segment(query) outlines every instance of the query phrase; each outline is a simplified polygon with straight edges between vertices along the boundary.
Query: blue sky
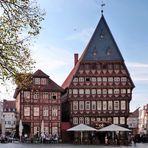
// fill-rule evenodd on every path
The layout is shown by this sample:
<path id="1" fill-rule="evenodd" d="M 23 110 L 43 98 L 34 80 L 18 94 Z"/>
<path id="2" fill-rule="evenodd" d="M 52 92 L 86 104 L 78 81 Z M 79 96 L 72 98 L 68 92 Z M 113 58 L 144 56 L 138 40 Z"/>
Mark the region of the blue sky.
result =
<path id="1" fill-rule="evenodd" d="M 46 14 L 45 19 L 42 23 L 42 28 L 41 33 L 35 41 L 31 47 L 32 55 L 36 61 L 36 69 L 41 69 L 47 74 L 56 82 L 61 85 L 71 70 L 73 66 L 73 54 L 77 53 L 81 54 L 89 41 L 89 40 L 92 35 L 94 30 L 98 23 L 101 16 L 101 0 L 38 0 L 37 1 L 41 8 L 45 10 Z M 147 8 L 148 4 L 147 0 L 139 1 L 141 0 L 104 0 L 105 4 L 104 11 L 104 16 L 118 46 L 122 54 L 128 69 L 136 87 L 133 92 L 133 97 L 131 103 L 131 110 L 148 103 L 148 96 L 147 92 L 148 84 L 148 22 L 148 10 Z"/>

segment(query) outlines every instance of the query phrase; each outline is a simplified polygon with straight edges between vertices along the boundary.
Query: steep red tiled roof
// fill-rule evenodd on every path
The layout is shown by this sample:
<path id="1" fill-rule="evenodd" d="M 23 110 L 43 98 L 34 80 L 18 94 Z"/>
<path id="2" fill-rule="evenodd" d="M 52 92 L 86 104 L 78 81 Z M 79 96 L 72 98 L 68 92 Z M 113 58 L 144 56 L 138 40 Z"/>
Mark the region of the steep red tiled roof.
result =
<path id="1" fill-rule="evenodd" d="M 70 84 L 73 78 L 73 77 L 77 71 L 78 67 L 79 67 L 80 63 L 82 60 L 84 56 L 86 51 L 87 51 L 87 46 L 89 45 L 87 45 L 81 56 L 78 60 L 76 64 L 69 74 L 66 79 L 63 83 L 61 87 L 64 89 L 66 89 Z M 89 44 L 89 43 L 88 42 L 88 44 Z"/>
<path id="2" fill-rule="evenodd" d="M 10 100 L 12 101 L 6 100 L 4 100 L 3 104 L 3 108 L 10 109 L 15 109 L 16 108 L 16 104 L 14 103 L 16 103 L 14 99 L 14 101 Z"/>
<path id="3" fill-rule="evenodd" d="M 80 58 L 76 65 L 74 67 L 71 71 L 68 76 L 64 82 L 61 87 L 64 89 L 66 89 L 70 84 L 73 78 L 73 77 L 75 74 L 79 66 L 80 62 L 80 59 L 82 58 Z"/>
<path id="4" fill-rule="evenodd" d="M 50 77 L 42 71 L 43 70 L 38 69 L 33 75 L 33 77 Z"/>

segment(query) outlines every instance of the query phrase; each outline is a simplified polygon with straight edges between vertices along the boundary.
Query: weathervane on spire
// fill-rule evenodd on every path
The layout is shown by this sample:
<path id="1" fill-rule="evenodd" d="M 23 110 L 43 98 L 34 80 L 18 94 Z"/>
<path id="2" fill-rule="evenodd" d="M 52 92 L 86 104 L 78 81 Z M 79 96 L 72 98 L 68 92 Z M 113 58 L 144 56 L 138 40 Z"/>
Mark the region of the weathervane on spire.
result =
<path id="1" fill-rule="evenodd" d="M 103 8 L 105 5 L 106 4 L 102 1 L 104 0 L 102 0 L 101 5 L 101 12 L 103 15 Z"/>

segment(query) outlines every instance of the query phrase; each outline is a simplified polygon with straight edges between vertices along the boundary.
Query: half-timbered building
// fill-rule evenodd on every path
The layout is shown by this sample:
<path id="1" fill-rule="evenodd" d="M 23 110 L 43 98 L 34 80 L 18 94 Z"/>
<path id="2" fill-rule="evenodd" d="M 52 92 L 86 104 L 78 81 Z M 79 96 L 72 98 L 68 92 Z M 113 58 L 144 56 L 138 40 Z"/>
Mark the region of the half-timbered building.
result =
<path id="1" fill-rule="evenodd" d="M 120 51 L 115 41 L 109 28 L 103 15 L 102 15 L 100 20 L 86 48 L 82 54 L 80 58 L 78 58 L 78 54 L 74 55 L 75 63 L 74 67 L 66 79 L 62 86 L 66 91 L 63 97 L 63 121 L 70 122 L 72 126 L 82 123 L 89 125 L 93 125 L 96 122 L 108 122 L 121 125 L 127 125 L 127 117 L 129 116 L 129 112 L 130 102 L 132 98 L 132 92 L 134 85 L 131 78 Z M 69 114 L 65 115 L 64 113 L 64 109 L 69 110 Z"/>
<path id="2" fill-rule="evenodd" d="M 28 134 L 28 136 L 32 137 L 37 134 L 38 135 L 42 134 L 41 133 L 41 126 L 45 125 L 44 126 L 44 132 L 47 134 L 56 134 L 60 135 L 61 121 L 61 96 L 62 88 L 49 78 L 50 77 L 40 70 L 38 70 L 32 75 L 31 79 L 32 78 L 31 84 L 23 89 L 21 89 L 17 88 L 14 95 L 14 98 L 16 98 L 16 107 L 19 121 L 20 120 L 22 120 L 23 126 L 23 134 Z"/>

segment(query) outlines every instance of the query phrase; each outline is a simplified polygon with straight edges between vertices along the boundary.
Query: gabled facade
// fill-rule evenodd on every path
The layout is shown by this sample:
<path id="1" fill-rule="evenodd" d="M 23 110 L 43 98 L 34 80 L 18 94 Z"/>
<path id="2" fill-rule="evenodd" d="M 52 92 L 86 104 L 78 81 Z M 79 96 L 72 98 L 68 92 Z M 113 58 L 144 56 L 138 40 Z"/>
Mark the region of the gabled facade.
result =
<path id="1" fill-rule="evenodd" d="M 61 121 L 61 93 L 63 89 L 50 79 L 49 76 L 40 70 L 37 70 L 32 76 L 32 84 L 24 89 L 18 90 L 20 89 L 16 89 L 14 96 L 16 99 L 17 112 L 18 114 L 19 120 L 21 119 L 23 123 L 24 128 L 23 130 L 23 134 L 28 134 L 28 136 L 32 137 L 35 135 L 40 135 L 41 133 L 41 123 L 44 123 L 44 132 L 47 134 L 55 134 L 60 135 Z"/>
<path id="2" fill-rule="evenodd" d="M 138 133 L 138 125 L 139 121 L 138 123 L 139 113 L 139 108 L 137 108 L 134 112 L 130 113 L 129 117 L 128 117 L 127 121 L 128 129 L 129 127 L 132 131 L 133 135 L 139 134 Z"/>
<path id="3" fill-rule="evenodd" d="M 139 122 L 138 126 L 139 130 L 139 134 L 143 135 L 144 134 L 148 134 L 148 104 L 145 105 L 139 108 Z"/>
<path id="4" fill-rule="evenodd" d="M 11 100 L 4 100 L 3 103 L 3 110 L 2 119 L 4 122 L 4 126 L 3 124 L 5 131 L 5 133 L 9 133 L 13 132 L 16 128 L 16 106 L 15 101 Z"/>
<path id="5" fill-rule="evenodd" d="M 129 115 L 129 105 L 132 98 L 132 92 L 134 85 L 131 78 L 119 49 L 113 37 L 109 28 L 103 15 L 102 16 L 86 48 L 80 58 L 78 58 L 78 54 L 75 54 L 75 65 L 67 78 L 61 87 L 67 91 L 63 97 L 63 107 L 69 110 L 69 114 L 62 120 L 66 120 L 70 122 L 72 126 L 82 123 L 92 125 L 96 122 L 107 122 L 122 125 L 127 125 L 127 118 Z"/>

